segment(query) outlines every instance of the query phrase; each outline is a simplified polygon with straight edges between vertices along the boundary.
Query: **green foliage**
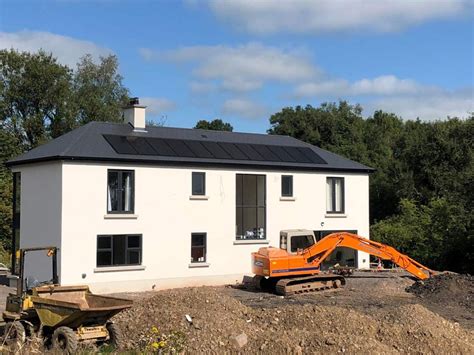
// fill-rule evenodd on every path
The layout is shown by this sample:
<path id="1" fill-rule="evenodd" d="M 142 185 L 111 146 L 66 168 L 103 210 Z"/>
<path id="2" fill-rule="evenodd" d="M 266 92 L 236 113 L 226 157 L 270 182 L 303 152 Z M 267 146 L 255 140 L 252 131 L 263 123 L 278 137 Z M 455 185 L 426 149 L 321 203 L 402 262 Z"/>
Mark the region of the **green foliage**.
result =
<path id="1" fill-rule="evenodd" d="M 78 111 L 78 124 L 82 125 L 92 121 L 122 122 L 122 109 L 128 102 L 128 91 L 122 84 L 122 78 L 118 73 L 118 62 L 117 57 L 113 55 L 101 58 L 100 64 L 95 64 L 91 56 L 87 55 L 80 60 L 74 75 L 74 91 L 76 99 Z"/>
<path id="2" fill-rule="evenodd" d="M 229 123 L 224 122 L 220 119 L 215 119 L 211 121 L 203 120 L 201 120 L 197 122 L 194 128 L 197 129 L 213 130 L 222 131 L 227 131 L 232 132 L 233 130 L 233 126 Z"/>
<path id="3" fill-rule="evenodd" d="M 41 51 L 34 54 L 24 52 L 20 53 L 13 50 L 0 50 L 0 123 L 12 133 L 27 150 L 43 143 L 56 134 L 73 127 L 73 114 L 74 109 L 71 104 L 73 95 L 71 86 L 72 72 L 68 67 L 59 64 L 53 56 Z"/>
<path id="4" fill-rule="evenodd" d="M 366 120 L 361 115 L 361 108 L 342 101 L 338 103 L 326 103 L 317 108 L 311 106 L 286 108 L 270 117 L 271 128 L 268 133 L 289 135 L 377 169 L 370 177 L 370 212 L 373 238 L 394 246 L 434 268 L 474 272 L 473 238 L 474 166 L 474 115 L 464 120 L 452 118 L 443 121 L 423 122 L 419 120 L 405 121 L 393 114 L 377 111 Z"/>

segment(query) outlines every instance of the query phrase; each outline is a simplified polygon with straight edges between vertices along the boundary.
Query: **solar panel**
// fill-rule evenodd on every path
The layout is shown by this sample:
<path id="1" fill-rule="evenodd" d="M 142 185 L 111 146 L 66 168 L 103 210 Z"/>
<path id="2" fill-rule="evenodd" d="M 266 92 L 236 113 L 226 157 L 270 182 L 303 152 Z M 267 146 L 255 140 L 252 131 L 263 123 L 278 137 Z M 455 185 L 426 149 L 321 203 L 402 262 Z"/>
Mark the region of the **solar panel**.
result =
<path id="1" fill-rule="evenodd" d="M 279 146 L 269 146 L 273 153 L 277 155 L 283 162 L 289 162 L 296 163 L 296 159 L 291 156 L 283 147 Z"/>
<path id="2" fill-rule="evenodd" d="M 151 138 L 127 136 L 109 135 L 103 135 L 107 141 L 118 154 L 170 156 L 210 159 L 243 160 L 293 163 L 316 164 L 328 164 L 315 151 L 308 147 L 286 146 L 240 143 L 218 142 L 195 140 L 188 140 L 157 138 Z"/>
<path id="3" fill-rule="evenodd" d="M 149 145 L 145 138 L 141 137 L 134 137 L 133 139 L 129 139 L 129 142 L 138 153 L 138 154 L 149 155 L 157 155 L 157 153 L 150 144 Z"/>
<path id="4" fill-rule="evenodd" d="M 308 158 L 309 158 L 312 163 L 319 164 L 326 164 L 326 161 L 320 157 L 317 153 L 315 153 L 312 149 L 304 147 L 305 148 L 298 148 L 298 150 L 302 153 Z"/>
<path id="5" fill-rule="evenodd" d="M 104 135 L 104 137 L 112 147 L 118 154 L 137 154 L 137 152 L 127 140 L 126 137 L 122 136 L 110 135 Z"/>
<path id="6" fill-rule="evenodd" d="M 239 149 L 237 144 L 229 143 L 222 143 L 222 142 L 218 144 L 230 155 L 232 159 L 241 160 L 247 160 L 250 158 L 246 155 Z"/>
<path id="7" fill-rule="evenodd" d="M 297 163 L 311 163 L 311 160 L 304 155 L 301 151 L 299 151 L 298 147 L 284 147 L 287 152 L 292 156 L 294 157 Z"/>
<path id="8" fill-rule="evenodd" d="M 273 161 L 281 161 L 278 156 L 273 153 L 272 152 L 266 145 L 255 144 L 251 146 L 266 160 Z"/>
<path id="9" fill-rule="evenodd" d="M 164 139 L 164 140 L 173 150 L 176 154 L 177 156 L 182 157 L 196 157 L 193 153 L 184 142 L 183 140 L 171 139 Z"/>
<path id="10" fill-rule="evenodd" d="M 146 138 L 147 141 L 153 148 L 157 153 L 157 155 L 166 156 L 176 156 L 176 154 L 171 148 L 164 140 L 157 138 Z"/>
<path id="11" fill-rule="evenodd" d="M 250 160 L 258 161 L 262 161 L 267 160 L 261 156 L 256 150 L 252 148 L 252 145 L 248 144 L 236 144 L 241 151 L 246 155 L 248 156 Z"/>
<path id="12" fill-rule="evenodd" d="M 202 143 L 207 150 L 212 154 L 214 158 L 219 159 L 231 159 L 232 157 L 221 147 L 220 147 L 218 143 L 214 142 L 203 141 Z"/>
<path id="13" fill-rule="evenodd" d="M 205 148 L 201 142 L 197 141 L 187 140 L 189 141 L 185 141 L 185 143 L 190 149 L 194 154 L 196 157 L 201 158 L 213 158 L 213 155 Z"/>

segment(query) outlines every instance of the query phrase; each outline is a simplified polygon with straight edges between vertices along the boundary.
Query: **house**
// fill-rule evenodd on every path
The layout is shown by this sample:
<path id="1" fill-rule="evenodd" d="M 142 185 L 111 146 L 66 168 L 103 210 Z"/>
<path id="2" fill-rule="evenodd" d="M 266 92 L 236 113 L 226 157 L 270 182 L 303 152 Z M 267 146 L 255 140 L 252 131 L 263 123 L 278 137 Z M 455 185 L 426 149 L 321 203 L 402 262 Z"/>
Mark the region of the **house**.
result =
<path id="1" fill-rule="evenodd" d="M 250 252 L 267 245 L 279 246 L 279 230 L 301 228 L 314 230 L 319 238 L 333 231 L 353 231 L 365 237 L 369 237 L 369 175 L 373 169 L 288 136 L 239 133 L 145 126 L 145 108 L 136 102 L 124 111 L 125 124 L 91 122 L 8 162 L 14 174 L 14 217 L 13 248 L 54 245 L 60 248 L 58 260 L 59 278 L 62 285 L 87 284 L 96 292 L 147 290 L 190 285 L 221 284 L 238 281 L 250 271 Z M 332 256 L 333 260 L 361 268 L 369 268 L 369 255 L 349 250 L 340 250 Z M 49 265 L 31 267 L 31 273 L 51 272 Z"/>

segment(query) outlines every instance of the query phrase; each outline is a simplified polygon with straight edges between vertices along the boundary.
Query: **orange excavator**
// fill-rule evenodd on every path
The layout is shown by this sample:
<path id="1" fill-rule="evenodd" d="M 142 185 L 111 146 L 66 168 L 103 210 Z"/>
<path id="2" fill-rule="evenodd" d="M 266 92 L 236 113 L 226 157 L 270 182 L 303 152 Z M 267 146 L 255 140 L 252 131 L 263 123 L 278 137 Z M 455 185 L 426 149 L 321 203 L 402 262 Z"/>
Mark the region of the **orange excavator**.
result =
<path id="1" fill-rule="evenodd" d="M 392 247 L 367 239 L 355 234 L 344 232 L 332 233 L 317 242 L 313 232 L 309 230 L 285 230 L 280 232 L 280 248 L 270 247 L 260 248 L 258 252 L 252 253 L 252 270 L 254 274 L 254 285 L 258 288 L 271 288 L 279 295 L 289 295 L 297 293 L 309 292 L 342 287 L 346 282 L 344 277 L 336 273 L 322 273 L 320 264 L 338 247 L 344 247 L 366 252 L 383 260 L 389 260 L 419 279 L 423 280 L 433 275 L 433 271 L 407 256 L 399 252 Z"/>

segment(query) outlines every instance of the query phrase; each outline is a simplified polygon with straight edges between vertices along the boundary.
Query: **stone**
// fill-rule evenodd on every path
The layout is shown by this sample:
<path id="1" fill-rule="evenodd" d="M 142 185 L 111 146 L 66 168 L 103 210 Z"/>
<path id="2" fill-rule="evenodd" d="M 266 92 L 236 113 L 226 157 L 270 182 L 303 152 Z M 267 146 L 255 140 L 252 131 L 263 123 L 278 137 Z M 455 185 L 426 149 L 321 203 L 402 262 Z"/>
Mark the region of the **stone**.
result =
<path id="1" fill-rule="evenodd" d="M 231 337 L 231 341 L 236 348 L 239 349 L 243 348 L 247 343 L 248 342 L 248 338 L 246 334 L 245 333 L 241 333 L 240 335 L 234 336 Z"/>

